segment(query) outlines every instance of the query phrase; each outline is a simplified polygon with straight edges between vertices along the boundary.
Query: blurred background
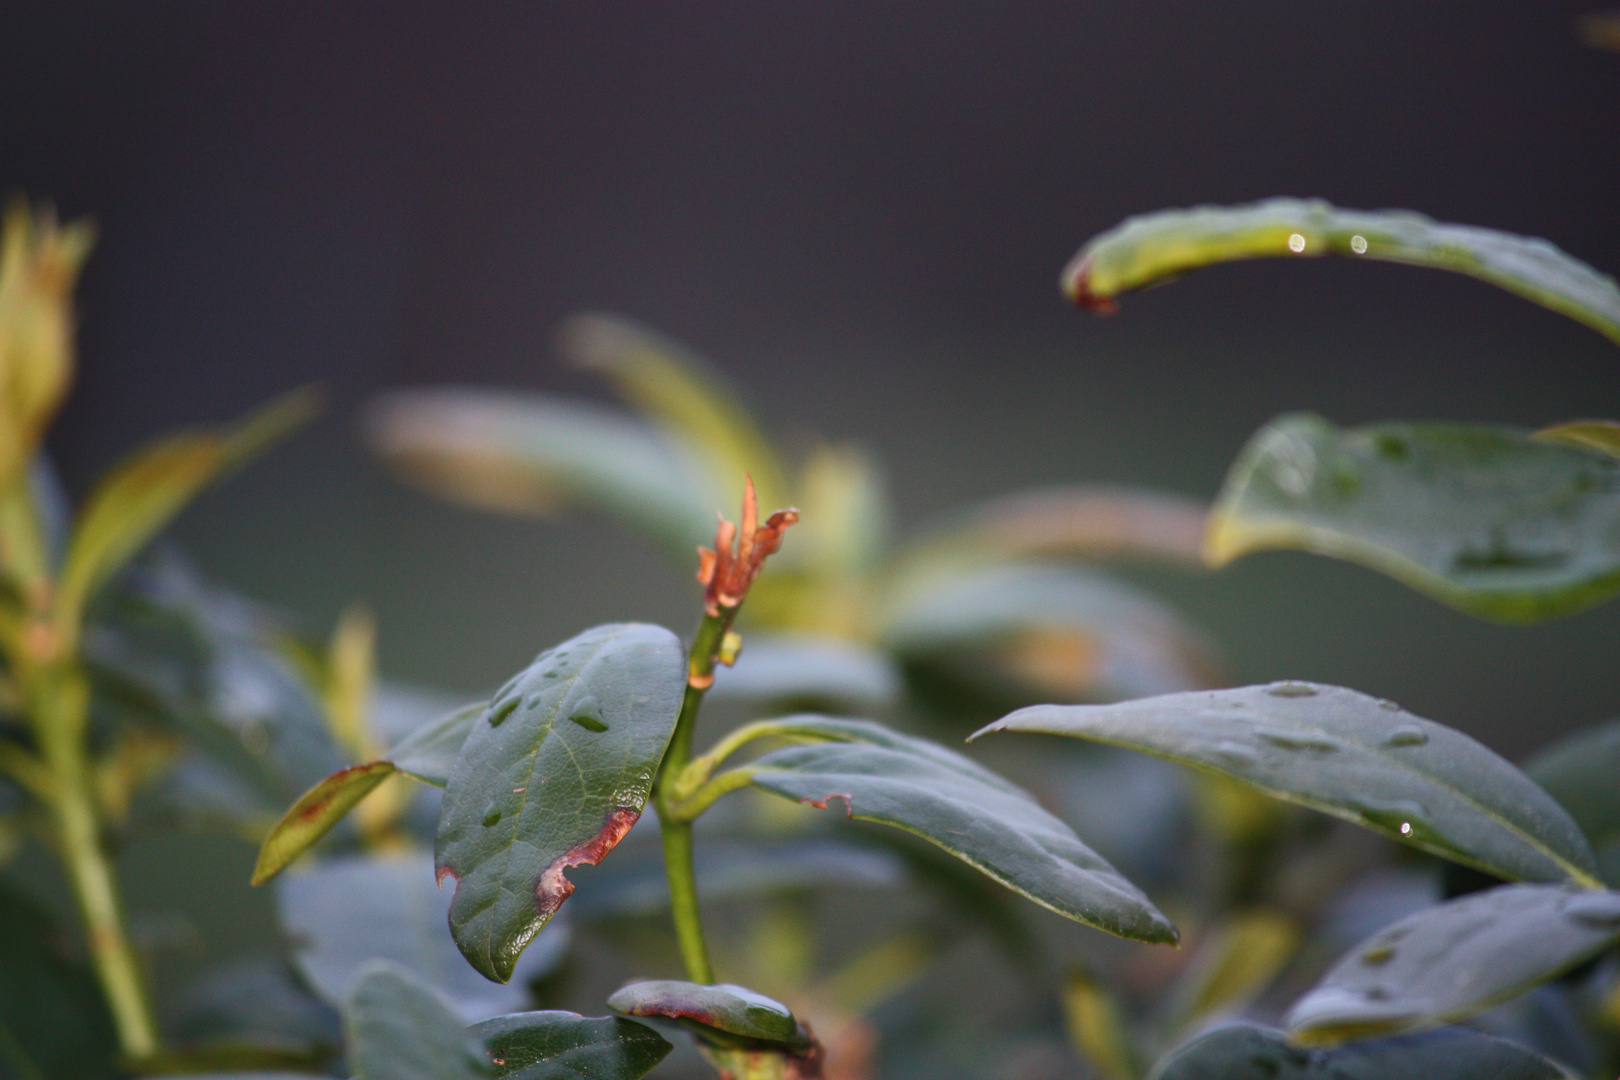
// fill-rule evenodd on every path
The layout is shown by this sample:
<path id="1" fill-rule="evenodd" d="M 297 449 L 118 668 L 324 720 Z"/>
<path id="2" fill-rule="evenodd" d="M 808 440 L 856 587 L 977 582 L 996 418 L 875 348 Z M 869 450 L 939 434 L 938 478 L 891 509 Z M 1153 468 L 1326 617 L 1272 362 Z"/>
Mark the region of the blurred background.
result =
<path id="1" fill-rule="evenodd" d="M 82 372 L 50 447 L 75 492 L 130 445 L 180 424 L 224 420 L 293 385 L 320 380 L 332 393 L 324 420 L 190 509 L 176 536 L 211 574 L 292 613 L 319 637 L 350 600 L 374 606 L 385 674 L 467 696 L 490 689 L 544 647 L 598 621 L 635 618 L 688 629 L 698 587 L 642 543 L 600 518 L 537 523 L 457 509 L 398 485 L 367 457 L 354 420 L 357 406 L 383 387 L 471 382 L 609 399 L 599 381 L 555 361 L 555 327 L 581 308 L 638 317 L 711 357 L 789 449 L 821 436 L 860 441 L 883 461 L 906 530 L 955 505 L 1034 484 L 1118 480 L 1207 499 L 1245 438 L 1276 413 L 1307 408 L 1342 424 L 1435 417 L 1532 425 L 1620 413 L 1620 355 L 1597 333 L 1473 280 L 1390 265 L 1261 262 L 1219 268 L 1126 300 L 1110 320 L 1069 308 L 1057 294 L 1058 271 L 1081 242 L 1126 216 L 1159 208 L 1294 194 L 1543 236 L 1610 274 L 1620 269 L 1620 56 L 1581 43 L 1578 3 L 951 3 L 165 3 L 11 2 L 0 23 L 0 187 L 97 220 L 101 237 L 82 286 Z M 1290 677 L 1346 684 L 1402 703 L 1518 757 L 1565 729 L 1620 712 L 1620 603 L 1528 630 L 1476 622 L 1356 566 L 1272 553 L 1212 574 L 1138 574 L 1212 634 L 1236 683 Z M 227 878 L 250 863 L 239 844 L 218 850 Z"/>

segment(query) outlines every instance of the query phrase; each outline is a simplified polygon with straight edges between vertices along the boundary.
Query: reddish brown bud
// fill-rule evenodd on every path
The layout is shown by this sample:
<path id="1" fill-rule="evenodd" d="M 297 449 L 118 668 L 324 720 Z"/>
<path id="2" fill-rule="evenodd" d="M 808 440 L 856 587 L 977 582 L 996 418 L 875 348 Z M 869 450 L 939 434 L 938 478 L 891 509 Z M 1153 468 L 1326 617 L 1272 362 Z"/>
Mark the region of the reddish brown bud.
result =
<path id="1" fill-rule="evenodd" d="M 775 512 L 761 525 L 758 519 L 757 495 L 750 476 L 745 483 L 741 530 L 723 518 L 717 524 L 715 550 L 700 549 L 699 581 L 705 585 L 705 608 L 713 616 L 722 608 L 733 608 L 739 605 L 768 557 L 780 548 L 786 528 L 798 520 L 798 511 L 792 508 Z"/>

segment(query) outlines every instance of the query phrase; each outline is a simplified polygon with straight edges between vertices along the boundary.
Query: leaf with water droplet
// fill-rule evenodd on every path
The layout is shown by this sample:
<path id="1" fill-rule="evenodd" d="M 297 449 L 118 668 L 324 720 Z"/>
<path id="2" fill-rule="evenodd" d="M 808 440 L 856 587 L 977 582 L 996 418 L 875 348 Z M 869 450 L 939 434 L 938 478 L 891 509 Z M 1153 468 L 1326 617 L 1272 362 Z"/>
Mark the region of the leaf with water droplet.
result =
<path id="1" fill-rule="evenodd" d="M 1468 895 L 1418 912 L 1386 929 L 1348 953 L 1292 1009 L 1286 1021 L 1295 1040 L 1324 1043 L 1413 1030 L 1458 1021 L 1524 993 L 1620 941 L 1620 894 L 1552 885 L 1508 885 Z"/>
<path id="2" fill-rule="evenodd" d="M 1197 1037 L 1172 1051 L 1149 1072 L 1149 1080 L 1484 1080 L 1574 1080 L 1573 1075 L 1549 1059 L 1522 1045 L 1464 1028 L 1448 1028 L 1388 1038 L 1372 1039 L 1327 1049 L 1309 1049 L 1294 1045 L 1284 1032 L 1247 1023 L 1219 1027 Z"/>
<path id="3" fill-rule="evenodd" d="M 475 723 L 450 776 L 441 812 L 435 854 L 439 874 L 458 881 L 449 916 L 453 936 L 473 966 L 490 978 L 505 982 L 523 949 L 574 888 L 563 872 L 570 866 L 596 863 L 618 842 L 640 814 L 673 730 L 685 687 L 685 654 L 676 636 L 663 628 L 641 624 L 615 624 L 592 629 L 570 641 L 568 654 L 543 656 L 489 704 L 489 715 L 508 712 L 503 724 Z M 577 714 L 599 717 L 603 732 L 566 721 Z M 502 814 L 492 825 L 485 821 L 496 810 Z M 546 680 L 544 672 L 556 669 L 560 677 Z"/>
<path id="4" fill-rule="evenodd" d="M 1343 430 L 1314 415 L 1281 416 L 1256 433 L 1231 467 L 1211 516 L 1206 548 L 1208 559 L 1218 566 L 1255 551 L 1296 549 L 1348 560 L 1389 575 L 1431 597 L 1478 616 L 1508 622 L 1532 622 L 1567 614 L 1601 602 L 1620 591 L 1620 458 L 1537 438 L 1527 431 L 1501 426 L 1395 422 Z M 1349 469 L 1364 477 L 1355 492 L 1343 492 L 1321 479 L 1328 471 Z"/>
<path id="5" fill-rule="evenodd" d="M 979 732 L 1012 731 L 1057 734 L 1123 746 L 1240 780 L 1278 798 L 1330 813 L 1411 845 L 1510 880 L 1598 882 L 1595 858 L 1580 830 L 1558 804 L 1519 770 L 1470 737 L 1435 722 L 1382 707 L 1377 699 L 1346 689 L 1312 683 L 1314 695 L 1278 697 L 1264 686 L 1176 694 L 1100 706 L 1043 705 L 1019 710 Z M 1397 745 L 1389 745 L 1390 734 L 1404 731 Z"/>

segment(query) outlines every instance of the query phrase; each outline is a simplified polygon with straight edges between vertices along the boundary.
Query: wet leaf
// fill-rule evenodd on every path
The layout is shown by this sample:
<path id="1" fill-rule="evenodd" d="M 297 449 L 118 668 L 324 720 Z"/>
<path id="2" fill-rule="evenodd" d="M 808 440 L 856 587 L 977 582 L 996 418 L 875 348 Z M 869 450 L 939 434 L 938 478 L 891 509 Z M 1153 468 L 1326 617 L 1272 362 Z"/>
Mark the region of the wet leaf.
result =
<path id="1" fill-rule="evenodd" d="M 1055 912 L 1121 936 L 1155 942 L 1175 942 L 1176 930 L 1136 887 L 1081 842 L 1067 825 L 1047 812 L 1026 792 L 961 755 L 930 742 L 901 735 L 871 722 L 799 715 L 776 723 L 777 735 L 806 743 L 769 752 L 746 767 L 754 787 L 824 808 L 832 798 L 843 799 L 851 817 L 895 826 L 935 843 L 1015 891 Z"/>
<path id="2" fill-rule="evenodd" d="M 947 576 L 933 576 L 905 587 L 888 612 L 880 631 L 880 642 L 907 661 L 948 669 L 957 681 L 1013 683 L 1025 701 L 1031 693 L 1072 701 L 1132 697 L 1209 685 L 1213 678 L 1213 659 L 1207 643 L 1163 603 L 1141 591 L 1099 573 L 1051 564 L 997 565 Z"/>
<path id="3" fill-rule="evenodd" d="M 319 402 L 313 391 L 303 389 L 277 399 L 230 428 L 178 433 L 152 443 L 105 474 L 89 495 L 69 543 L 56 600 L 56 617 L 60 626 L 76 626 L 91 595 L 154 537 L 205 485 L 259 453 L 312 416 Z"/>
<path id="4" fill-rule="evenodd" d="M 1540 752 L 1524 764 L 1524 771 L 1567 810 L 1595 848 L 1602 848 L 1620 839 L 1620 786 L 1615 783 L 1616 776 L 1620 776 L 1620 717 L 1577 731 Z"/>
<path id="5" fill-rule="evenodd" d="M 396 963 L 378 960 L 365 966 L 344 1008 L 350 1067 L 358 1080 L 476 1080 L 495 1075 L 480 1043 L 465 1027 L 446 1000 Z"/>
<path id="6" fill-rule="evenodd" d="M 324 779 L 298 799 L 266 836 L 262 843 L 251 881 L 256 886 L 270 879 L 315 844 L 362 799 L 396 772 L 393 762 L 376 761 L 346 768 Z"/>
<path id="7" fill-rule="evenodd" d="M 1295 1004 L 1286 1021 L 1295 1040 L 1322 1043 L 1414 1030 L 1460 1020 L 1524 993 L 1620 940 L 1620 894 L 1545 885 L 1508 885 L 1472 894 L 1415 913 L 1356 946 Z"/>
<path id="8" fill-rule="evenodd" d="M 1275 198 L 1247 205 L 1170 210 L 1134 217 L 1089 241 L 1064 270 L 1063 290 L 1076 303 L 1109 311 L 1116 296 L 1210 265 L 1263 257 L 1310 257 L 1333 254 L 1448 270 L 1478 278 L 1578 321 L 1620 342 L 1620 289 L 1614 280 L 1542 239 L 1477 227 L 1439 223 L 1411 211 L 1358 211 L 1338 209 L 1321 200 Z"/>
<path id="9" fill-rule="evenodd" d="M 1149 1076 L 1149 1080 L 1482 1080 L 1573 1080 L 1573 1075 L 1528 1047 L 1462 1028 L 1445 1028 L 1424 1033 L 1359 1042 L 1331 1049 L 1309 1049 L 1293 1046 L 1281 1031 L 1248 1024 L 1235 1024 L 1213 1030 L 1186 1043 L 1161 1060 Z"/>
<path id="10" fill-rule="evenodd" d="M 804 1051 L 814 1042 L 785 1005 L 743 987 L 727 984 L 707 986 L 684 981 L 661 980 L 633 983 L 622 988 L 608 999 L 609 1008 L 630 1016 L 664 1017 L 678 1021 L 707 1045 L 728 1048 L 753 1048 L 773 1046 L 789 1051 Z"/>
<path id="11" fill-rule="evenodd" d="M 473 1026 L 472 1033 L 483 1041 L 497 1076 L 511 1080 L 639 1080 L 673 1049 L 663 1037 L 644 1025 L 618 1017 L 587 1018 L 571 1012 L 538 1011 L 496 1017 Z"/>
<path id="12" fill-rule="evenodd" d="M 403 852 L 324 860 L 305 872 L 290 874 L 278 881 L 276 895 L 282 928 L 292 942 L 294 959 L 311 986 L 325 999 L 336 1004 L 345 1001 L 366 964 L 375 959 L 393 960 L 445 996 L 465 1023 L 520 1009 L 529 1004 L 527 983 L 551 971 L 568 947 L 568 935 L 557 928 L 519 958 L 512 983 L 492 983 L 466 964 L 450 935 L 446 919 L 452 893 L 436 886 L 432 858 L 428 852 Z"/>
<path id="13" fill-rule="evenodd" d="M 1466 735 L 1355 691 L 1312 683 L 1284 682 L 1226 690 L 1193 692 L 1100 706 L 1036 706 L 1016 711 L 979 732 L 1014 731 L 1062 735 L 1122 746 L 1244 781 L 1269 795 L 1338 816 L 1407 844 L 1511 880 L 1598 882 L 1594 854 L 1565 810 L 1519 770 Z"/>
<path id="14" fill-rule="evenodd" d="M 93 977 L 68 957 L 64 937 L 48 914 L 26 898 L 0 883 L 0 1076 L 42 1080 L 110 1080 L 121 1073 L 117 1066 L 117 1043 L 112 1021 Z"/>
<path id="15" fill-rule="evenodd" d="M 1614 456 L 1620 457 L 1620 423 L 1604 420 L 1585 420 L 1568 422 L 1549 427 L 1536 432 L 1536 438 L 1546 441 L 1558 442 Z"/>
<path id="16" fill-rule="evenodd" d="M 804 703 L 811 702 L 829 707 L 882 710 L 897 705 L 902 690 L 900 674 L 886 654 L 841 639 L 803 635 L 752 633 L 743 636 L 743 649 L 733 668 L 719 667 L 709 698 Z"/>
<path id="17" fill-rule="evenodd" d="M 604 510 L 649 535 L 672 552 L 689 559 L 693 545 L 709 541 L 714 528 L 714 508 L 721 504 L 692 449 L 672 442 L 648 425 L 604 409 L 537 396 L 471 389 L 392 391 L 369 404 L 365 426 L 372 449 L 402 477 L 455 502 L 507 512 L 552 514 L 574 503 Z"/>
<path id="18" fill-rule="evenodd" d="M 449 919 L 456 941 L 475 968 L 498 982 L 509 978 L 520 952 L 574 889 L 564 874 L 567 867 L 598 863 L 639 817 L 678 716 L 686 681 L 685 655 L 679 640 L 664 628 L 642 624 L 613 624 L 592 629 L 546 652 L 495 696 L 474 726 L 451 773 L 442 807 L 436 849 L 438 873 L 458 881 Z"/>
<path id="19" fill-rule="evenodd" d="M 560 336 L 563 352 L 577 365 L 598 371 L 610 378 L 626 399 L 663 428 L 672 441 L 694 447 L 705 462 L 714 488 L 723 492 L 736 488 L 745 473 L 752 475 L 764 506 L 784 505 L 787 493 L 783 470 L 771 444 L 736 395 L 712 365 L 681 346 L 634 321 L 615 315 L 593 313 L 576 316 L 566 323 Z"/>
<path id="20" fill-rule="evenodd" d="M 1258 550 L 1299 549 L 1352 561 L 1387 574 L 1436 599 L 1476 615 L 1508 622 L 1531 622 L 1567 614 L 1603 601 L 1620 589 L 1620 459 L 1532 437 L 1531 433 L 1508 427 L 1430 423 L 1388 423 L 1343 430 L 1314 415 L 1290 415 L 1271 422 L 1251 439 L 1229 472 L 1211 519 L 1206 552 L 1216 566 Z"/>

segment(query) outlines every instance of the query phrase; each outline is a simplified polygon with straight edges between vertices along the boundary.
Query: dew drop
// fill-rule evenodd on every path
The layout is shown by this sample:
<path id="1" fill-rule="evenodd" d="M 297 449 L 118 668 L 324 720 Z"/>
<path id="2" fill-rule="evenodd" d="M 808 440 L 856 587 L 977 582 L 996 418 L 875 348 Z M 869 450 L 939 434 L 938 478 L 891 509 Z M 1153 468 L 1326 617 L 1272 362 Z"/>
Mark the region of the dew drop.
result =
<path id="1" fill-rule="evenodd" d="M 1574 921 L 1598 928 L 1612 927 L 1620 923 L 1620 894 L 1594 891 L 1570 897 L 1560 905 L 1562 913 Z"/>
<path id="2" fill-rule="evenodd" d="M 1422 746 L 1428 742 L 1428 735 L 1420 729 L 1411 725 L 1403 725 L 1391 730 L 1384 740 L 1384 745 L 1391 747 Z"/>
<path id="3" fill-rule="evenodd" d="M 1266 689 L 1266 693 L 1272 696 L 1287 698 L 1299 698 L 1316 696 L 1317 690 L 1308 683 L 1290 680 L 1271 684 Z"/>
<path id="4" fill-rule="evenodd" d="M 1304 750 L 1327 753 L 1338 750 L 1341 744 L 1336 739 L 1325 735 L 1268 728 L 1256 728 L 1255 736 L 1262 741 L 1285 750 Z"/>
<path id="5" fill-rule="evenodd" d="M 1382 1001 L 1390 999 L 1393 995 L 1392 989 L 1382 984 L 1371 984 L 1363 989 L 1362 993 L 1365 998 L 1372 1001 Z"/>
<path id="6" fill-rule="evenodd" d="M 491 827 L 497 824 L 501 819 L 503 815 L 501 809 L 492 801 L 486 809 L 482 817 L 482 824 L 486 827 Z"/>
<path id="7" fill-rule="evenodd" d="M 1411 822 L 1407 821 L 1400 824 L 1399 831 L 1402 836 L 1410 836 L 1413 831 L 1413 826 Z"/>
<path id="8" fill-rule="evenodd" d="M 1400 711 L 1400 706 L 1395 702 L 1389 699 L 1379 699 L 1378 704 L 1379 708 L 1390 712 Z"/>
<path id="9" fill-rule="evenodd" d="M 1388 943 L 1380 943 L 1369 948 L 1361 954 L 1361 960 L 1366 964 L 1372 966 L 1380 966 L 1387 963 L 1395 957 L 1395 949 L 1393 945 Z"/>
<path id="10" fill-rule="evenodd" d="M 577 702 L 569 716 L 572 721 L 582 727 L 593 732 L 603 732 L 608 730 L 608 724 L 601 719 L 602 706 L 594 695 L 586 695 Z"/>
<path id="11" fill-rule="evenodd" d="M 1368 249 L 1368 243 L 1365 237 L 1358 234 L 1352 236 L 1350 242 L 1350 246 L 1353 252 L 1357 254 L 1365 254 Z"/>
<path id="12" fill-rule="evenodd" d="M 1301 253 L 1305 250 L 1307 243 L 1305 236 L 1299 233 L 1291 233 L 1288 238 L 1287 243 L 1290 250 L 1295 253 Z"/>
<path id="13" fill-rule="evenodd" d="M 553 669 L 544 673 L 543 677 L 547 679 L 553 679 L 558 677 L 559 673 L 557 670 Z"/>
<path id="14" fill-rule="evenodd" d="M 509 717 L 517 708 L 521 702 L 520 698 L 512 697 L 496 706 L 489 716 L 490 727 L 497 727 Z"/>
<path id="15" fill-rule="evenodd" d="M 1215 746 L 1215 754 L 1230 764 L 1241 766 L 1254 764 L 1258 757 L 1252 748 L 1242 743 L 1234 741 L 1222 741 Z"/>

